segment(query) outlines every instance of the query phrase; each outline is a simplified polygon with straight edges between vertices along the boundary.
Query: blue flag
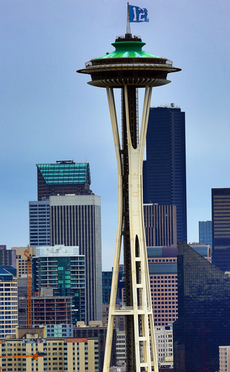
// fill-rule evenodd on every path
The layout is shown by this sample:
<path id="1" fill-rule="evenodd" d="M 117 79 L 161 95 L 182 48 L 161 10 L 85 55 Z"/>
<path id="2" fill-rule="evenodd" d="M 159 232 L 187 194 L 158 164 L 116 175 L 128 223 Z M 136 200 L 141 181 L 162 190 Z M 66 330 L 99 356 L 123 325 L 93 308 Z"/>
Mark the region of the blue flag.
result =
<path id="1" fill-rule="evenodd" d="M 129 21 L 132 22 L 149 22 L 148 16 L 148 12 L 146 8 L 141 8 L 137 6 L 129 5 L 128 4 L 129 10 Z"/>

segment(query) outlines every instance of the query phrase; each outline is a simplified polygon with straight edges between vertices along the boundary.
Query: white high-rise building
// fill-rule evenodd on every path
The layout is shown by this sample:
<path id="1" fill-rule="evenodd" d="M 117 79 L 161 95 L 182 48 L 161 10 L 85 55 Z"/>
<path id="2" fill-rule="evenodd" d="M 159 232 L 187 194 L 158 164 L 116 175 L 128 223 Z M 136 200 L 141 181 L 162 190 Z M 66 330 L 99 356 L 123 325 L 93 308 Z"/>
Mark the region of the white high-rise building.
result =
<path id="1" fill-rule="evenodd" d="M 161 364 L 173 365 L 173 334 L 172 325 L 168 325 L 168 326 L 155 327 L 156 347 L 157 347 L 158 361 Z"/>
<path id="2" fill-rule="evenodd" d="M 219 372 L 230 372 L 230 346 L 219 346 Z"/>
<path id="3" fill-rule="evenodd" d="M 61 196 L 50 196 L 50 242 L 51 246 L 62 244 L 66 246 L 79 246 L 79 254 L 85 256 L 86 302 L 86 322 L 93 320 L 102 320 L 102 273 L 101 250 L 101 197 L 94 195 L 71 195 Z"/>
<path id="4" fill-rule="evenodd" d="M 0 305 L 1 303 L 0 310 L 0 339 L 4 338 L 9 334 L 14 333 L 17 325 L 18 325 L 18 287 L 16 273 L 16 268 L 9 266 L 0 266 Z"/>

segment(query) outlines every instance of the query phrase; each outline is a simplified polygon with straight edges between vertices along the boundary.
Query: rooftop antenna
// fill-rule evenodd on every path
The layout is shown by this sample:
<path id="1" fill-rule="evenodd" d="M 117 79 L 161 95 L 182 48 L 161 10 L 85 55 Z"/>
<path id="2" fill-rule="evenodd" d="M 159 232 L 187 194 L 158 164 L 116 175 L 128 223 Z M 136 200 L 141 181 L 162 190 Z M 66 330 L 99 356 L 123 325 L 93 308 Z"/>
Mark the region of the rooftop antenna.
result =
<path id="1" fill-rule="evenodd" d="M 130 34 L 131 35 L 130 23 L 129 14 L 129 2 L 127 2 L 127 19 L 126 30 L 126 34 Z"/>

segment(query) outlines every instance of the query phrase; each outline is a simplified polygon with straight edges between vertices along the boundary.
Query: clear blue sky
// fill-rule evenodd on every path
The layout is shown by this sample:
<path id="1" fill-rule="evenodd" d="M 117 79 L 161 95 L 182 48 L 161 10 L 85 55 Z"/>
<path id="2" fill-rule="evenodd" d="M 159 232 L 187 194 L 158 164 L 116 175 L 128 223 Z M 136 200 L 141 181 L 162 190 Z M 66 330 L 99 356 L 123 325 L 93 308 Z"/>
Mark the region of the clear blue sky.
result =
<path id="1" fill-rule="evenodd" d="M 93 192 L 102 197 L 102 220 L 103 270 L 110 270 L 113 262 L 117 214 L 117 181 L 116 164 L 109 113 L 105 90 L 87 85 L 88 76 L 76 74 L 76 70 L 82 68 L 86 61 L 114 50 L 111 44 L 117 36 L 125 34 L 126 18 L 126 0 L 84 0 L 0 0 L 0 43 L 1 47 L 0 100 L 0 244 L 6 244 L 8 248 L 15 246 L 25 246 L 29 243 L 28 222 L 28 202 L 36 199 L 36 163 L 73 159 L 77 162 L 90 162 Z M 229 75 L 230 59 L 229 41 L 230 37 L 230 5 L 229 1 L 205 0 L 201 1 L 175 0 L 142 0 L 131 4 L 147 8 L 149 12 L 149 24 L 131 24 L 132 33 L 141 36 L 146 45 L 144 51 L 171 59 L 176 67 L 182 67 L 182 72 L 170 75 L 172 82 L 169 86 L 154 88 L 151 105 L 156 106 L 174 103 L 186 113 L 188 236 L 189 242 L 198 240 L 198 221 L 211 219 L 211 187 L 229 187 L 230 147 L 230 79 Z"/>

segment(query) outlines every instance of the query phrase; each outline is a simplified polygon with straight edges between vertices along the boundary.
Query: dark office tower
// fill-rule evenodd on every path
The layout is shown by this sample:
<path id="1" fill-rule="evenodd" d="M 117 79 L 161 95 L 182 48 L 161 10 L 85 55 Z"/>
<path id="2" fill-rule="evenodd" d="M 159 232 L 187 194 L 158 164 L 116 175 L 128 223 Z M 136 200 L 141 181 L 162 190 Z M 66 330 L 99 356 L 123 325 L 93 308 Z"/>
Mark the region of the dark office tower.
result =
<path id="1" fill-rule="evenodd" d="M 212 189 L 212 244 L 213 242 L 212 258 L 213 264 L 223 271 L 230 271 L 230 188 L 219 188 L 217 189 Z"/>
<path id="2" fill-rule="evenodd" d="M 46 199 L 50 197 L 48 196 L 55 195 L 75 194 L 78 195 L 91 195 L 90 184 L 91 184 L 89 163 L 76 163 L 71 160 L 69 161 L 56 161 L 56 163 L 46 164 L 37 164 L 37 184 L 38 200 Z"/>
<path id="3" fill-rule="evenodd" d="M 173 246 L 177 245 L 177 234 L 176 211 L 176 206 L 174 205 L 144 204 L 144 218 L 146 241 L 146 246 Z"/>
<path id="4" fill-rule="evenodd" d="M 179 242 L 177 259 L 178 265 L 178 318 L 173 325 L 174 347 L 174 372 L 190 372 L 199 371 L 214 372 L 219 370 L 219 345 L 230 345 L 230 278 L 189 246 L 183 242 Z"/>
<path id="5" fill-rule="evenodd" d="M 0 245 L 0 266 L 12 266 L 16 268 L 16 251 L 8 250 L 6 249 L 6 245 Z"/>
<path id="6" fill-rule="evenodd" d="M 209 244 L 212 251 L 212 221 L 199 221 L 199 243 L 205 244 Z"/>
<path id="7" fill-rule="evenodd" d="M 187 242 L 187 222 L 186 199 L 186 164 L 185 141 L 185 113 L 171 105 L 171 107 L 162 107 L 150 108 L 150 112 L 149 119 L 146 142 L 146 159 L 143 166 L 143 193 L 144 203 L 157 203 L 160 205 L 175 205 L 177 209 L 177 237 L 178 241 L 183 241 Z"/>
<path id="8" fill-rule="evenodd" d="M 85 256 L 86 291 L 86 320 L 102 320 L 102 284 L 101 249 L 101 200 L 99 196 L 93 195 L 68 195 L 64 196 L 50 196 L 50 240 L 51 246 L 62 244 L 66 246 L 79 246 L 79 250 L 80 254 Z"/>

